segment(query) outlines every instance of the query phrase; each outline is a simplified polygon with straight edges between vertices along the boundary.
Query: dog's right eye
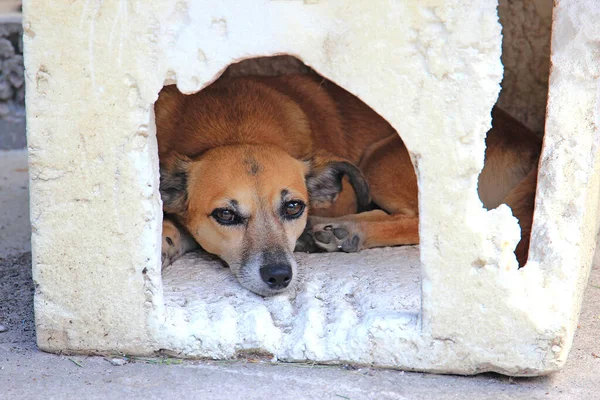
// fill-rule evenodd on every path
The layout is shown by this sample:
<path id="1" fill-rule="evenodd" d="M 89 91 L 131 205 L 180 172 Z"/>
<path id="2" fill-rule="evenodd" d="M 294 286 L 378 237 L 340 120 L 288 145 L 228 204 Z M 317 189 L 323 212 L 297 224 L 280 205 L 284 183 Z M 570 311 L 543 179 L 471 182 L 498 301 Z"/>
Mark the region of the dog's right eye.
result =
<path id="1" fill-rule="evenodd" d="M 211 215 L 217 222 L 223 225 L 233 225 L 241 223 L 242 221 L 241 217 L 234 211 L 230 209 L 226 208 L 219 208 L 212 211 Z"/>

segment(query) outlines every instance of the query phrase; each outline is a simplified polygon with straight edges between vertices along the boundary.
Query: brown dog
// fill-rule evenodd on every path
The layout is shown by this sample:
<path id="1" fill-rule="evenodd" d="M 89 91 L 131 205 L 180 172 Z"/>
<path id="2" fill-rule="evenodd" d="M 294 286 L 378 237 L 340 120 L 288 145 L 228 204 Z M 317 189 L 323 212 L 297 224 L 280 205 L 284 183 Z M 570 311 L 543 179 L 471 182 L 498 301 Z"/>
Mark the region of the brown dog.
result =
<path id="1" fill-rule="evenodd" d="M 355 96 L 323 78 L 309 75 L 291 75 L 271 78 L 253 77 L 221 79 L 195 95 L 185 96 L 172 85 L 163 89 L 155 106 L 161 173 L 160 189 L 164 205 L 163 242 L 163 268 L 198 244 L 225 261 L 243 286 L 258 294 L 269 295 L 281 292 L 294 281 L 297 267 L 292 253 L 299 238 L 298 248 L 353 252 L 367 248 L 419 243 L 418 224 L 418 192 L 416 175 L 407 150 L 399 136 L 387 122 Z M 540 140 L 501 110 L 495 109 L 493 128 L 488 134 L 485 166 L 479 178 L 479 196 L 488 209 L 505 202 L 511 207 L 521 226 L 522 238 L 515 252 L 522 266 L 526 261 L 533 211 Z"/>

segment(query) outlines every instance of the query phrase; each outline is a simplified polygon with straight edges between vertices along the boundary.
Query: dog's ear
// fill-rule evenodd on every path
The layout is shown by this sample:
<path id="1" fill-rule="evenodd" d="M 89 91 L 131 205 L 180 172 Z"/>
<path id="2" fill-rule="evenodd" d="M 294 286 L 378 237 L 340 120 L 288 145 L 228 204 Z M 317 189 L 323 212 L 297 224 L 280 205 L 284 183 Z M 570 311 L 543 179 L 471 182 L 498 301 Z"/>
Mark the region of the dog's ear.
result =
<path id="1" fill-rule="evenodd" d="M 160 165 L 160 192 L 163 203 L 163 211 L 167 213 L 177 214 L 181 215 L 185 213 L 187 209 L 188 189 L 187 190 L 188 173 L 191 162 L 190 158 L 180 155 L 174 155 Z"/>
<path id="2" fill-rule="evenodd" d="M 311 205 L 320 204 L 333 203 L 342 189 L 342 180 L 344 176 L 348 177 L 349 181 L 353 188 L 356 196 L 358 212 L 365 211 L 370 203 L 370 193 L 368 184 L 365 178 L 359 169 L 354 165 L 348 161 L 338 160 L 323 162 L 319 160 L 312 159 L 306 162 L 309 166 L 309 171 L 306 177 L 306 183 Z"/>

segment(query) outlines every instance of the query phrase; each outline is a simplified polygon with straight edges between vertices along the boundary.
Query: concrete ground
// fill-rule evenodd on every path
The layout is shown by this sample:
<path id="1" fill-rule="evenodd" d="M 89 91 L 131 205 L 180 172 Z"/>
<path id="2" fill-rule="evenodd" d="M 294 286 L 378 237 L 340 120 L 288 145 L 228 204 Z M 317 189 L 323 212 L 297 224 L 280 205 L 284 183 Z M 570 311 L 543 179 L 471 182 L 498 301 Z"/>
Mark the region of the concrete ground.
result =
<path id="1" fill-rule="evenodd" d="M 254 359 L 220 362 L 190 362 L 166 358 L 146 359 L 113 358 L 54 355 L 41 352 L 36 348 L 32 306 L 33 284 L 31 280 L 26 152 L 22 151 L 0 152 L 0 399 L 117 398 L 126 397 L 133 398 L 252 399 L 278 398 L 299 399 L 600 399 L 600 257 L 597 253 L 581 314 L 579 327 L 569 359 L 564 370 L 551 376 L 525 379 L 486 374 L 472 377 L 446 376 L 345 366 L 323 366 L 304 364 L 273 364 L 264 360 Z"/>

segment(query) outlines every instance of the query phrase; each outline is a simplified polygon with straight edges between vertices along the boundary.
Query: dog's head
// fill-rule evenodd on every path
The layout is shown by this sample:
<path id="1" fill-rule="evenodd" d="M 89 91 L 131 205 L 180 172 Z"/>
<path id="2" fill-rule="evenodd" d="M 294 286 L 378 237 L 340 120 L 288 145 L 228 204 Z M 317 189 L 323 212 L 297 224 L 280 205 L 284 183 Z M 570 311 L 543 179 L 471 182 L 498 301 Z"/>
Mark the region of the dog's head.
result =
<path id="1" fill-rule="evenodd" d="M 311 203 L 333 202 L 342 188 L 341 182 L 344 175 L 348 176 L 355 189 L 360 204 L 368 202 L 368 187 L 360 171 L 350 163 L 342 161 L 320 162 L 297 160 L 284 151 L 274 146 L 244 145 L 233 145 L 213 148 L 194 160 L 180 156 L 175 156 L 161 162 L 161 176 L 160 189 L 165 212 L 175 215 L 195 239 L 205 250 L 222 258 L 229 266 L 242 285 L 253 292 L 265 296 L 282 292 L 294 282 L 297 275 L 297 265 L 292 254 L 297 240 L 306 226 L 308 209 Z"/>

